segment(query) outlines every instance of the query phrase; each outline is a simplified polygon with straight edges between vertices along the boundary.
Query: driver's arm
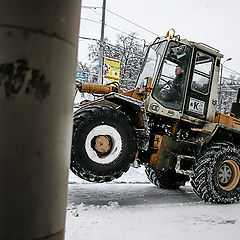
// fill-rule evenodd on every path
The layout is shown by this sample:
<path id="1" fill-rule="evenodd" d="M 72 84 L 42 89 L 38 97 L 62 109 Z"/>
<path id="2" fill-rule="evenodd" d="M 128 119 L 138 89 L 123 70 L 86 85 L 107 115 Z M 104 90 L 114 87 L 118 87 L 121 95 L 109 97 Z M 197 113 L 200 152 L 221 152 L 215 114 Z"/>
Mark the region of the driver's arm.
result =
<path id="1" fill-rule="evenodd" d="M 167 83 L 170 85 L 174 84 L 173 83 L 173 80 L 169 80 Z"/>

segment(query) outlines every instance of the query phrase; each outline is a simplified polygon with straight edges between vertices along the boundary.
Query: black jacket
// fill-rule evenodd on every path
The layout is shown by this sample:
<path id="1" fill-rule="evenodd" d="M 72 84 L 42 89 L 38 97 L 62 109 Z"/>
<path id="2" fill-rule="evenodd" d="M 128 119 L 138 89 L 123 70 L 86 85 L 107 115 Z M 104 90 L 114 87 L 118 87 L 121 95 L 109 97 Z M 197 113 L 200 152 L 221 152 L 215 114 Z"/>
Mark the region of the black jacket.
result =
<path id="1" fill-rule="evenodd" d="M 181 98 L 182 93 L 182 89 L 184 81 L 184 75 L 183 73 L 179 73 L 181 74 L 177 75 L 173 81 L 173 83 L 170 89 L 170 92 L 169 92 L 172 98 L 172 99 L 177 100 Z"/>

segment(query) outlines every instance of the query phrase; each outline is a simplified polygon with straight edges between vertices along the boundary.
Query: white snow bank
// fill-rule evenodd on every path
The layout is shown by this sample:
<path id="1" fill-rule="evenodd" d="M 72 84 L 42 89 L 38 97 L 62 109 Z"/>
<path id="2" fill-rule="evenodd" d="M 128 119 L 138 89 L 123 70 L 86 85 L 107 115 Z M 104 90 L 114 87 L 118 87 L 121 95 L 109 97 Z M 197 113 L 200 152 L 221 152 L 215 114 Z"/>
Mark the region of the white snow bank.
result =
<path id="1" fill-rule="evenodd" d="M 144 172 L 144 168 L 138 169 L 131 169 L 119 179 L 111 183 L 105 183 L 101 184 L 89 183 L 78 178 L 70 173 L 68 196 L 68 202 L 66 226 L 66 235 L 65 240 L 78 240 L 82 239 L 87 240 L 123 240 L 147 240 L 145 239 L 157 240 L 161 239 L 168 240 L 174 240 L 178 239 L 189 240 L 211 240 L 216 239 L 220 240 L 233 239 L 238 239 L 240 232 L 240 204 L 221 205 L 209 204 L 203 203 L 200 198 L 195 195 L 189 184 L 176 191 L 160 189 L 148 182 Z"/>

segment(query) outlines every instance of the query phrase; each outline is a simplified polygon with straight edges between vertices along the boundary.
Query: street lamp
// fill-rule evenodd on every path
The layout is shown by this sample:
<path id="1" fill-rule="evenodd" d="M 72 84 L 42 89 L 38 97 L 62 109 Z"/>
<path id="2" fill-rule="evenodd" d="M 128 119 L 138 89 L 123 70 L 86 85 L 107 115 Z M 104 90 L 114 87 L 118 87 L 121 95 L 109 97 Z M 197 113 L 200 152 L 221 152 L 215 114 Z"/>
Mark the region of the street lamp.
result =
<path id="1" fill-rule="evenodd" d="M 228 61 L 232 60 L 232 58 L 229 58 L 225 60 L 221 65 L 220 81 L 220 89 L 218 97 L 219 101 L 218 100 L 219 104 L 219 112 L 221 113 L 222 98 L 221 97 L 222 88 L 223 80 L 223 70 L 224 64 Z"/>

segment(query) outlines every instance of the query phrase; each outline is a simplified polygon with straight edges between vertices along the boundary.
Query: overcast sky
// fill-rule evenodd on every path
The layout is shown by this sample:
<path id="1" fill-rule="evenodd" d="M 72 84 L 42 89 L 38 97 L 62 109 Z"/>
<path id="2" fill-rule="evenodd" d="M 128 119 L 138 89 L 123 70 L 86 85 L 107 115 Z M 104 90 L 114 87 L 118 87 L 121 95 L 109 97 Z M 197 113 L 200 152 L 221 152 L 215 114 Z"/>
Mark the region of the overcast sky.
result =
<path id="1" fill-rule="evenodd" d="M 192 41 L 205 43 L 219 50 L 224 56 L 223 61 L 231 57 L 233 59 L 225 63 L 225 66 L 240 72 L 240 26 L 240 1 L 236 0 L 181 0 L 168 0 L 164 1 L 156 0 L 149 0 L 145 1 L 137 0 L 106 0 L 107 4 L 105 8 L 139 25 L 160 36 L 164 36 L 170 28 L 174 28 L 177 34 L 184 38 Z M 127 33 L 133 32 L 137 32 L 140 39 L 144 38 L 148 42 L 155 40 L 155 35 L 128 22 L 118 17 L 110 12 L 106 11 L 106 19 L 105 36 L 114 43 L 116 34 L 120 31 Z M 82 17 L 80 25 L 80 36 L 85 37 L 99 39 L 101 28 L 101 8 L 91 9 L 82 8 Z M 79 60 L 83 61 L 86 56 L 87 44 L 94 42 L 86 41 L 79 41 Z M 82 6 L 89 6 L 102 7 L 102 0 L 82 0 Z M 112 29 L 117 28 L 119 31 Z M 226 70 L 226 74 L 230 74 Z"/>

